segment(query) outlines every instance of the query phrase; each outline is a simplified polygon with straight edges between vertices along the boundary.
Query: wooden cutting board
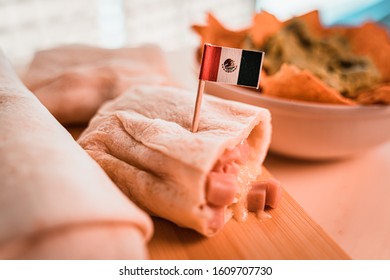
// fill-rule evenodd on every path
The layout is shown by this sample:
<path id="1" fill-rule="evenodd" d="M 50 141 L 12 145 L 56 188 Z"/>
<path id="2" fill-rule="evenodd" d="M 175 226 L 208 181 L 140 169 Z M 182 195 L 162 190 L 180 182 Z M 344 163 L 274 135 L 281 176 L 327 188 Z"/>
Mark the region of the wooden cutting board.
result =
<path id="1" fill-rule="evenodd" d="M 276 209 L 267 209 L 266 212 L 272 217 L 260 219 L 251 213 L 246 222 L 238 222 L 233 219 L 227 223 L 222 231 L 215 236 L 208 238 L 203 236 L 192 230 L 181 228 L 170 222 L 159 218 L 154 218 L 155 233 L 149 244 L 150 259 L 185 259 L 189 260 L 254 259 L 351 259 L 298 204 L 289 194 L 284 191 L 280 203 Z M 265 170 L 264 177 L 271 175 Z"/>
<path id="2" fill-rule="evenodd" d="M 207 238 L 190 229 L 181 228 L 166 220 L 159 218 L 153 218 L 155 228 L 155 232 L 152 239 L 148 245 L 151 259 L 162 260 L 183 259 L 188 260 L 253 259 L 351 259 L 349 257 L 299 205 L 287 192 L 283 191 L 281 201 L 276 209 L 267 209 L 266 213 L 272 217 L 260 219 L 250 212 L 247 222 L 238 222 L 233 219 L 228 222 L 222 231 L 215 236 Z M 79 137 L 84 127 L 67 128 L 75 139 Z M 271 177 L 270 173 L 264 168 L 263 174 L 264 178 Z"/>

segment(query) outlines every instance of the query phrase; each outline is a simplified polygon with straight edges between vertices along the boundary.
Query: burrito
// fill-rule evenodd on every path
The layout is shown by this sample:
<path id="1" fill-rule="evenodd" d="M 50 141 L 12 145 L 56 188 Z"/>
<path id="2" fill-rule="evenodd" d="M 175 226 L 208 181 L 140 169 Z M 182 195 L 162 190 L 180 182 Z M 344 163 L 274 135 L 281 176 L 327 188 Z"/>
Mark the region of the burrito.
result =
<path id="1" fill-rule="evenodd" d="M 141 47 L 113 49 L 106 49 L 82 45 L 68 45 L 37 52 L 23 77 L 23 82 L 38 98 L 56 118 L 62 124 L 68 126 L 87 124 L 89 120 L 96 112 L 102 103 L 119 95 L 130 86 L 141 84 L 170 84 L 170 80 L 166 61 L 160 48 L 154 45 L 145 45 Z"/>
<path id="2" fill-rule="evenodd" d="M 191 133 L 192 114 L 195 102 L 195 96 L 187 90 L 168 86 L 144 86 L 134 87 L 101 107 L 78 140 L 79 144 L 97 161 L 122 191 L 143 209 L 152 215 L 167 219 L 183 227 L 191 228 L 206 236 L 215 235 L 232 217 L 242 222 L 246 218 L 248 211 L 259 212 L 264 210 L 265 206 L 276 207 L 281 195 L 280 183 L 276 180 L 258 181 L 271 138 L 271 120 L 269 111 L 262 108 L 205 95 L 201 111 L 198 133 Z"/>
<path id="3" fill-rule="evenodd" d="M 0 237 L 0 259 L 148 259 L 146 244 L 153 232 L 153 226 L 149 215 L 139 209 L 119 190 L 95 161 L 75 142 L 71 136 L 54 118 L 32 93 L 28 91 L 17 77 L 0 51 Z"/>

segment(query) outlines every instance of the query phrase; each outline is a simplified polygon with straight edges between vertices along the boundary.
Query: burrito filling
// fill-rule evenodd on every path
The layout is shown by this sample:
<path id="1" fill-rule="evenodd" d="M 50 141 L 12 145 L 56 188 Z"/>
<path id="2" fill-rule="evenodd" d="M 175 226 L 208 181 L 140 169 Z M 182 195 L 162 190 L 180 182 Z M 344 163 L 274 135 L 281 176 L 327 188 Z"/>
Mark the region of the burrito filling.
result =
<path id="1" fill-rule="evenodd" d="M 222 156 L 218 160 L 211 171 L 208 175 L 206 189 L 206 198 L 209 206 L 216 209 L 216 216 L 220 216 L 213 221 L 224 219 L 219 215 L 227 215 L 227 220 L 232 216 L 239 221 L 245 221 L 249 211 L 261 214 L 264 210 L 266 205 L 275 208 L 281 196 L 281 190 L 280 183 L 274 179 L 264 179 L 260 178 L 263 167 L 250 158 L 250 147 L 246 139 L 232 149 L 226 149 Z"/>

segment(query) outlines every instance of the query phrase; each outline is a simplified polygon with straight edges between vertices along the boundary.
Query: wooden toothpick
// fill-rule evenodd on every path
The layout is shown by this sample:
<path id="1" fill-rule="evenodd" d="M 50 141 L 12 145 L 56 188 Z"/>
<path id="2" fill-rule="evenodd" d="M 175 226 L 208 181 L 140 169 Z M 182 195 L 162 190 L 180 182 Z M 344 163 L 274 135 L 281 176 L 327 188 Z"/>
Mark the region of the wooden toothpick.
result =
<path id="1" fill-rule="evenodd" d="M 192 131 L 193 133 L 197 132 L 199 124 L 200 111 L 201 107 L 202 99 L 205 83 L 205 81 L 200 79 L 199 80 L 197 94 L 196 101 L 193 118 L 192 127 Z"/>

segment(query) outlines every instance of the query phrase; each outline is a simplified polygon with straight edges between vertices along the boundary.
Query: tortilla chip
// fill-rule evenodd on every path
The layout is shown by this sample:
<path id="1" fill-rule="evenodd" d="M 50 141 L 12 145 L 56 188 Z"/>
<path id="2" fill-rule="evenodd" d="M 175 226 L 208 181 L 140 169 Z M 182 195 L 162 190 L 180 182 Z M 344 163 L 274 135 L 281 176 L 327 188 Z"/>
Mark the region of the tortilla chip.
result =
<path id="1" fill-rule="evenodd" d="M 206 43 L 214 44 L 216 45 L 235 48 L 241 48 L 247 38 L 248 30 L 247 28 L 240 30 L 236 31 L 230 30 L 224 27 L 222 23 L 215 18 L 211 13 L 207 13 L 207 23 L 205 26 L 199 25 L 193 25 L 192 28 L 201 38 L 201 46 Z M 203 49 L 202 47 L 198 49 L 198 56 L 199 60 L 200 60 Z"/>
<path id="2" fill-rule="evenodd" d="M 254 15 L 252 28 L 250 28 L 248 32 L 254 46 L 255 47 L 260 47 L 268 37 L 274 34 L 279 31 L 282 27 L 283 23 L 276 18 L 276 17 L 269 13 L 263 11 Z M 266 26 L 268 28 L 263 28 Z"/>
<path id="3" fill-rule="evenodd" d="M 359 94 L 357 101 L 360 104 L 366 105 L 379 104 L 389 105 L 390 103 L 390 84 L 384 84 L 370 91 L 364 92 Z"/>
<path id="4" fill-rule="evenodd" d="M 298 19 L 302 21 L 308 26 L 310 33 L 323 37 L 326 33 L 326 28 L 324 28 L 322 23 L 321 22 L 318 10 L 315 10 L 296 17 L 286 21 L 284 24 L 285 25 L 289 24 L 292 20 L 297 19 Z"/>
<path id="5" fill-rule="evenodd" d="M 365 55 L 371 58 L 381 74 L 381 82 L 390 82 L 390 41 L 389 37 L 388 32 L 385 27 L 383 27 L 378 24 L 371 22 L 369 22 L 358 28 L 353 28 L 349 29 L 346 35 L 349 39 L 352 46 L 352 49 L 356 54 Z"/>
<path id="6" fill-rule="evenodd" d="M 357 104 L 353 101 L 343 97 L 335 90 L 327 86 L 318 78 L 309 72 L 304 70 L 302 71 L 293 65 L 283 64 L 279 72 L 274 75 L 270 76 L 263 80 L 263 94 L 267 96 L 280 97 L 296 100 L 334 104 L 341 104 L 352 105 Z"/>

